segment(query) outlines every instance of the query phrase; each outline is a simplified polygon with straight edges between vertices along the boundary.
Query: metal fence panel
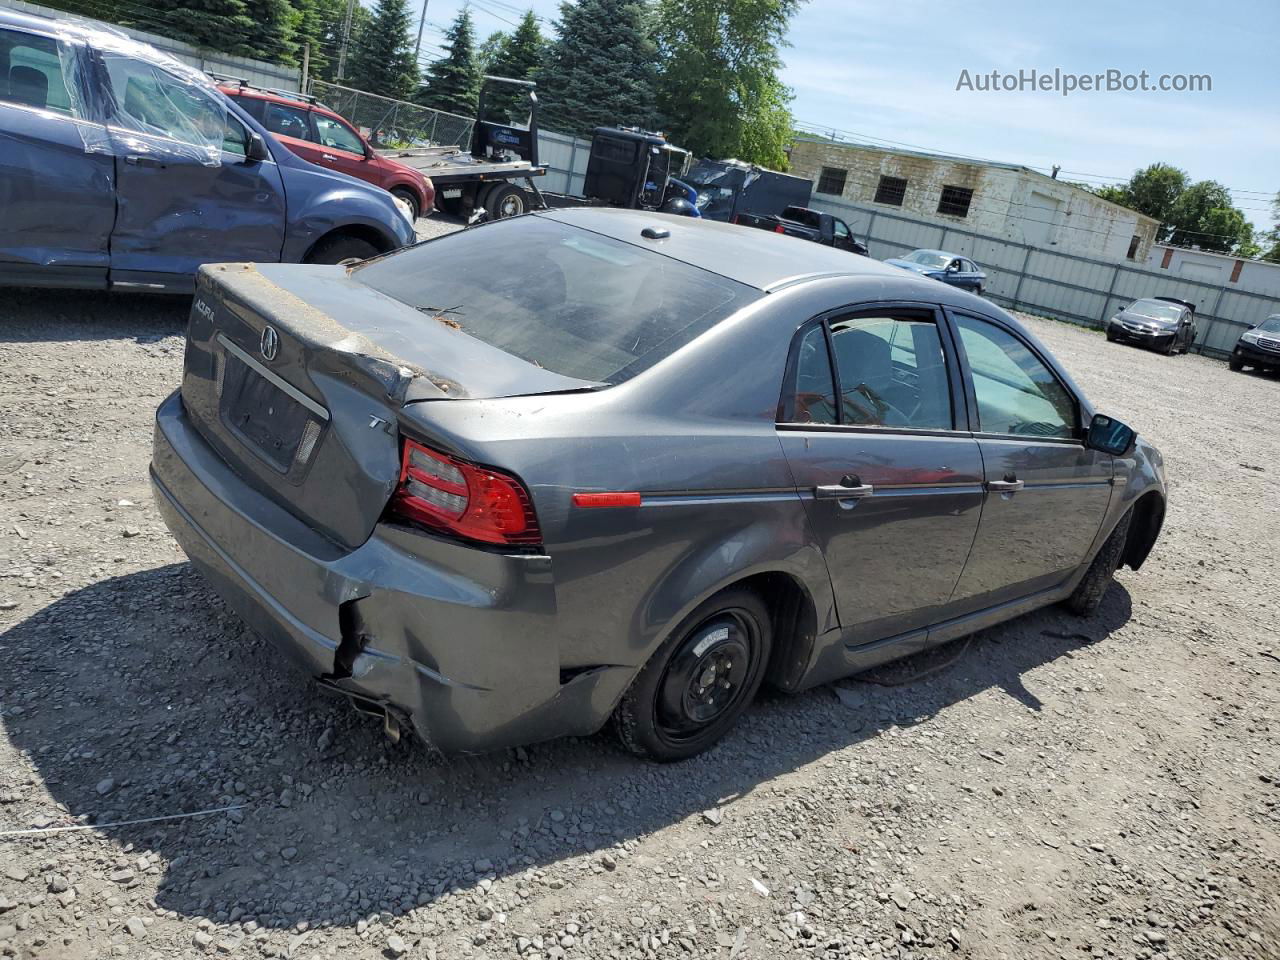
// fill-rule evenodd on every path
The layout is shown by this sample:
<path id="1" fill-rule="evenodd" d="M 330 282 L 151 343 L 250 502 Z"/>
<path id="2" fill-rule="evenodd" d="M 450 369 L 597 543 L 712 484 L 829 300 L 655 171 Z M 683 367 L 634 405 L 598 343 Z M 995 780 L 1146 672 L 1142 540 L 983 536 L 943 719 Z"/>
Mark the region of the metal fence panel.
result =
<path id="1" fill-rule="evenodd" d="M 386 149 L 399 149 L 423 146 L 469 146 L 474 119 L 407 102 L 380 96 L 345 86 L 316 80 L 311 83 L 311 94 L 365 132 L 375 147 Z"/>
<path id="2" fill-rule="evenodd" d="M 1183 299 L 1196 304 L 1199 330 L 1194 350 L 1218 358 L 1229 354 L 1241 332 L 1280 310 L 1280 293 L 1251 284 L 1246 273 L 1243 282 L 1220 284 L 1193 280 L 1156 267 L 1130 262 L 1110 262 L 977 233 L 957 226 L 939 224 L 880 209 L 871 209 L 815 195 L 810 205 L 845 219 L 859 236 L 864 238 L 873 257 L 884 260 L 920 248 L 944 249 L 971 257 L 989 273 L 984 295 L 1010 308 L 1054 317 L 1098 328 L 1128 303 L 1144 297 L 1165 296 Z"/>

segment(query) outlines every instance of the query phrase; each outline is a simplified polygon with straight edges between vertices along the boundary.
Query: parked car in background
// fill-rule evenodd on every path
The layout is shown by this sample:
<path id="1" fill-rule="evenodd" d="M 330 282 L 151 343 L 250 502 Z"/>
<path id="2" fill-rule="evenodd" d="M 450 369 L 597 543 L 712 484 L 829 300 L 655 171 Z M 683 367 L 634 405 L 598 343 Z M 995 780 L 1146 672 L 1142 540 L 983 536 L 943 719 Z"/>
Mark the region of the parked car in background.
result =
<path id="1" fill-rule="evenodd" d="M 856 239 L 846 223 L 835 216 L 812 209 L 793 205 L 785 207 L 780 215 L 758 215 L 746 213 L 738 213 L 730 220 L 734 224 L 753 227 L 817 243 L 864 256 L 868 255 L 868 248 Z"/>
<path id="2" fill-rule="evenodd" d="M 1109 341 L 1131 341 L 1168 354 L 1188 352 L 1197 335 L 1194 304 L 1173 298 L 1156 297 L 1137 300 L 1121 309 L 1106 325 L 1106 336 Z"/>
<path id="3" fill-rule="evenodd" d="M 885 259 L 886 263 L 981 295 L 987 276 L 970 258 L 940 250 L 920 249 L 899 258 Z"/>
<path id="4" fill-rule="evenodd" d="M 301 261 L 331 263 L 383 253 L 415 240 L 413 227 L 388 193 L 341 174 L 320 169 L 293 155 L 218 91 L 204 74 L 119 33 L 5 10 L 0 15 L 0 284 L 190 292 L 200 264 L 224 261 Z"/>
<path id="5" fill-rule="evenodd" d="M 1247 365 L 1259 371 L 1280 371 L 1280 314 L 1273 314 L 1251 329 L 1241 334 L 1228 361 L 1230 370 L 1240 371 Z"/>
<path id="6" fill-rule="evenodd" d="M 293 152 L 307 161 L 357 178 L 385 189 L 408 204 L 414 219 L 431 210 L 435 199 L 435 191 L 431 181 L 419 171 L 395 160 L 380 155 L 355 127 L 338 114 L 320 103 L 313 97 L 261 89 L 244 82 L 221 80 L 219 88 Z"/>
<path id="7" fill-rule="evenodd" d="M 691 757 L 724 735 L 764 682 L 794 692 L 989 626 L 1057 600 L 1081 615 L 1095 611 L 1118 565 L 1141 566 L 1160 532 L 1166 495 L 1161 455 L 1126 426 L 1099 414 L 1046 347 L 1002 309 L 867 259 L 705 220 L 640 211 L 577 207 L 495 221 L 353 267 L 267 265 L 251 271 L 202 270 L 190 319 L 182 386 L 158 408 L 151 473 L 158 505 L 171 532 L 231 608 L 322 683 L 445 751 L 481 751 L 598 729 L 612 717 L 626 747 L 662 761 Z"/>

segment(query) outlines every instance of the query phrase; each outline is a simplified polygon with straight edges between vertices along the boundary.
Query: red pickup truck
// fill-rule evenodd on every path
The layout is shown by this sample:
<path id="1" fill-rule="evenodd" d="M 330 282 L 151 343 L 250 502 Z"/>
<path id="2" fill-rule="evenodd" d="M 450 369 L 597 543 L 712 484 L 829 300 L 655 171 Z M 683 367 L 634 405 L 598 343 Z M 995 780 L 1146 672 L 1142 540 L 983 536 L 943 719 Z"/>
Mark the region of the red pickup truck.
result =
<path id="1" fill-rule="evenodd" d="M 309 162 L 344 173 L 383 188 L 409 205 L 416 221 L 419 215 L 432 209 L 436 195 L 432 182 L 419 171 L 377 153 L 360 132 L 339 115 L 311 97 L 265 90 L 241 82 L 219 83 L 219 89 L 258 121 L 291 151 Z"/>

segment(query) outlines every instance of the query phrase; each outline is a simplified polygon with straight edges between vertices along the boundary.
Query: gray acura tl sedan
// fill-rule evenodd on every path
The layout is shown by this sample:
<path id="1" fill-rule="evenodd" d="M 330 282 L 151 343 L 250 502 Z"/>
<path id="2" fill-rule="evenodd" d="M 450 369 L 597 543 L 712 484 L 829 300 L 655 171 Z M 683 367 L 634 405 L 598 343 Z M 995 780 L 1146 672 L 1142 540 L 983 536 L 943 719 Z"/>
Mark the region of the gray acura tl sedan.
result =
<path id="1" fill-rule="evenodd" d="M 158 408 L 151 477 L 167 526 L 226 603 L 325 686 L 444 751 L 474 752 L 600 729 L 611 717 L 626 747 L 662 761 L 693 756 L 723 736 L 765 682 L 796 692 L 1063 600 L 1079 614 L 1093 613 L 1119 565 L 1141 566 L 1162 528 L 1166 495 L 1161 455 L 1125 425 L 1096 413 L 1051 353 L 1010 316 L 982 299 L 845 252 L 733 226 L 643 212 L 584 209 L 538 213 L 473 228 L 352 266 L 226 264 L 202 268 L 191 313 L 182 386 Z"/>

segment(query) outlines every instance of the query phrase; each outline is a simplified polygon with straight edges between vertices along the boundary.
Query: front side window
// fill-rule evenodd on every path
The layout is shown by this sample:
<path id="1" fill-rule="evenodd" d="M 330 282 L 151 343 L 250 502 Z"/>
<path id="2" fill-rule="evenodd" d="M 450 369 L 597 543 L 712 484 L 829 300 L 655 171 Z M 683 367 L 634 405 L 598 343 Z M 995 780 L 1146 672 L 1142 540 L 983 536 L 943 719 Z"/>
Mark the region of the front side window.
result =
<path id="1" fill-rule="evenodd" d="M 111 81 L 115 115 L 112 122 L 137 131 L 200 147 L 216 144 L 220 147 L 226 135 L 226 109 L 211 92 L 177 78 L 151 64 L 126 56 L 108 54 L 103 57 Z"/>
<path id="2" fill-rule="evenodd" d="M 0 29 L 0 101 L 59 113 L 71 116 L 73 112 L 62 61 L 56 39 L 4 29 Z"/>
<path id="3" fill-rule="evenodd" d="M 363 156 L 365 151 L 364 143 L 354 131 L 338 120 L 316 113 L 314 118 L 318 141 L 322 146 Z"/>
<path id="4" fill-rule="evenodd" d="M 837 319 L 830 322 L 831 340 L 839 386 L 841 423 L 853 425 L 935 430 L 953 429 L 949 383 L 940 335 L 934 321 L 916 317 L 879 315 Z"/>
<path id="5" fill-rule="evenodd" d="M 1071 439 L 1075 436 L 1077 420 L 1075 400 L 1050 369 L 1017 337 L 995 324 L 958 314 L 956 322 L 972 376 L 980 423 L 978 428 L 985 433 L 1019 436 Z"/>
<path id="6" fill-rule="evenodd" d="M 618 384 L 655 364 L 760 296 L 759 291 L 651 250 L 542 217 L 500 219 L 481 228 L 454 233 L 355 268 L 352 278 L 423 312 L 422 323 L 437 323 L 443 315 L 462 333 L 563 376 L 604 384 Z"/>
<path id="7" fill-rule="evenodd" d="M 850 237 L 850 233 L 846 225 L 841 220 L 833 220 L 833 231 L 835 238 L 842 240 L 846 240 Z"/>

